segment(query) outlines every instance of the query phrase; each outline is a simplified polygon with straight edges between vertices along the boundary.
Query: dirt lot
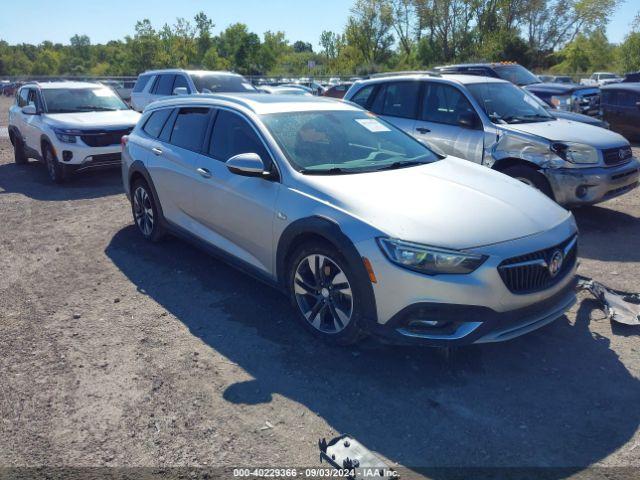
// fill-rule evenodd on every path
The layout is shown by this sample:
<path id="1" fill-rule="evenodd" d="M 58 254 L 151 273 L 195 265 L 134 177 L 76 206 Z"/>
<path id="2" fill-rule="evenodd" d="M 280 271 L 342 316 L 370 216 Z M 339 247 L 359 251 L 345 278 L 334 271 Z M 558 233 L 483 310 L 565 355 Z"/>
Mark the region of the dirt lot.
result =
<path id="1" fill-rule="evenodd" d="M 537 332 L 507 343 L 472 347 L 457 352 L 448 360 L 434 350 L 384 347 L 371 342 L 355 349 L 335 349 L 316 343 L 295 323 L 288 302 L 281 295 L 178 239 L 170 239 L 158 245 L 148 245 L 136 234 L 117 171 L 80 176 L 63 187 L 51 185 L 41 165 L 16 166 L 8 139 L 0 141 L 0 466 L 64 465 L 69 466 L 318 466 L 318 439 L 348 432 L 389 460 L 405 466 L 511 466 L 568 467 L 576 472 L 590 465 L 640 467 L 640 330 L 612 325 L 585 294 L 568 316 Z M 575 212 L 582 234 L 580 272 L 620 289 L 640 292 L 640 190 L 622 198 Z"/>

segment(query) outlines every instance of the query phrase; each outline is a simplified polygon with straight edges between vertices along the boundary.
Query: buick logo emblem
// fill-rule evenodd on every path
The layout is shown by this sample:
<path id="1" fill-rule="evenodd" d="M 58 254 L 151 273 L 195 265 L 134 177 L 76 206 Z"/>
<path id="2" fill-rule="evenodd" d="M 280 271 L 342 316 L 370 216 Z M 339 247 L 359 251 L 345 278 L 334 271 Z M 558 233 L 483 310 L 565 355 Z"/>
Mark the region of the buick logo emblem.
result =
<path id="1" fill-rule="evenodd" d="M 621 149 L 618 151 L 618 155 L 620 160 L 624 160 L 627 156 L 628 155 L 628 151 L 625 149 Z"/>
<path id="2" fill-rule="evenodd" d="M 552 278 L 556 277 L 562 268 L 564 256 L 561 250 L 555 250 L 552 255 L 549 263 L 548 268 L 549 273 Z"/>

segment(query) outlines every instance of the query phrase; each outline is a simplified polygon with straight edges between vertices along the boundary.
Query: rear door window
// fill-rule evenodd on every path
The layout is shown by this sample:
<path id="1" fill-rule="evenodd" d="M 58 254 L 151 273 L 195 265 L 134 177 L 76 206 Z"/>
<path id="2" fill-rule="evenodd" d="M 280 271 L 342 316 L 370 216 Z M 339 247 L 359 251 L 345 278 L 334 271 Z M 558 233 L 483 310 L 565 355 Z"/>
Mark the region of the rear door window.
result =
<path id="1" fill-rule="evenodd" d="M 416 116 L 420 83 L 415 80 L 410 82 L 396 82 L 388 84 L 385 95 L 383 107 L 383 115 L 414 119 Z"/>
<path id="2" fill-rule="evenodd" d="M 219 110 L 212 133 L 209 148 L 209 154 L 216 159 L 224 162 L 236 155 L 244 153 L 255 153 L 259 155 L 267 167 L 270 165 L 271 158 L 262 142 L 250 124 L 243 118 L 239 115 L 225 110 Z"/>
<path id="3" fill-rule="evenodd" d="M 149 81 L 151 77 L 151 75 L 140 75 L 135 84 L 133 87 L 133 92 L 134 92 L 138 93 L 143 91 Z M 127 86 L 127 82 L 125 82 L 125 89 Z"/>
<path id="4" fill-rule="evenodd" d="M 474 109 L 463 93 L 456 88 L 445 84 L 431 83 L 426 83 L 421 112 L 421 119 L 428 122 L 433 122 L 454 125 L 459 125 L 459 118 L 462 113 L 475 113 Z"/>
<path id="5" fill-rule="evenodd" d="M 210 109 L 200 107 L 180 108 L 174 124 L 170 139 L 170 143 L 176 146 L 189 150 L 197 152 L 201 151 L 203 142 L 210 116 Z"/>
<path id="6" fill-rule="evenodd" d="M 351 101 L 359 105 L 364 108 L 367 108 L 369 104 L 370 98 L 373 92 L 376 85 L 369 85 L 359 90 L 351 99 Z M 338 89 L 338 87 L 335 88 Z"/>
<path id="7" fill-rule="evenodd" d="M 174 79 L 175 75 L 171 74 L 162 74 L 159 79 L 156 83 L 154 93 L 158 95 L 163 95 L 167 96 L 173 94 L 173 87 Z"/>
<path id="8" fill-rule="evenodd" d="M 172 109 L 162 109 L 152 113 L 142 129 L 151 137 L 158 138 L 164 126 L 172 111 Z"/>

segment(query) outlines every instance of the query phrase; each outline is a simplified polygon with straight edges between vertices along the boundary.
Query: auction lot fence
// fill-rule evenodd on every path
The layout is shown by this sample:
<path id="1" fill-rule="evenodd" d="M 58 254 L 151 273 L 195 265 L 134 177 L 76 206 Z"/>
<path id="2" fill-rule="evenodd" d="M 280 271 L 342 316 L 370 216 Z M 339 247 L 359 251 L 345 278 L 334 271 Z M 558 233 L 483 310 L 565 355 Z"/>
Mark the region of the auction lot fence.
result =
<path id="1" fill-rule="evenodd" d="M 135 81 L 138 76 L 48 76 L 24 75 L 22 76 L 14 76 L 0 77 L 0 81 L 7 80 L 11 82 L 26 82 L 31 81 L 46 82 L 66 80 L 71 81 L 87 81 L 92 82 L 115 81 L 119 82 L 130 81 Z M 306 81 L 314 81 L 320 83 L 327 83 L 332 79 L 338 79 L 341 81 L 349 81 L 350 79 L 364 77 L 360 75 L 353 74 L 349 75 L 325 75 L 321 76 L 303 75 L 295 75 L 272 76 L 257 76 L 245 75 L 253 84 L 272 83 L 287 83 L 296 81 L 303 79 Z M 553 76 L 569 76 L 578 84 L 582 78 L 588 78 L 588 75 L 582 75 L 578 76 L 570 74 L 553 74 Z M 545 75 L 543 72 L 538 75 Z M 388 74 L 394 72 L 384 72 Z"/>

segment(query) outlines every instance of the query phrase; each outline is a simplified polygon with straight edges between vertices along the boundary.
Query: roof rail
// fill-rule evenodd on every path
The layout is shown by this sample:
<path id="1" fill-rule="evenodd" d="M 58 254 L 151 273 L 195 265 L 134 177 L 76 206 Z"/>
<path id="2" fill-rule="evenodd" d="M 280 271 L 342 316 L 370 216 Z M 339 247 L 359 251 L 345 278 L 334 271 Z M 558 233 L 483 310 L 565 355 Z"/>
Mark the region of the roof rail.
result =
<path id="1" fill-rule="evenodd" d="M 381 73 L 372 74 L 367 77 L 370 78 L 377 78 L 391 76 L 398 76 L 419 74 L 437 77 L 441 77 L 441 74 L 439 72 L 432 70 L 416 70 L 414 71 L 401 71 Z"/>

